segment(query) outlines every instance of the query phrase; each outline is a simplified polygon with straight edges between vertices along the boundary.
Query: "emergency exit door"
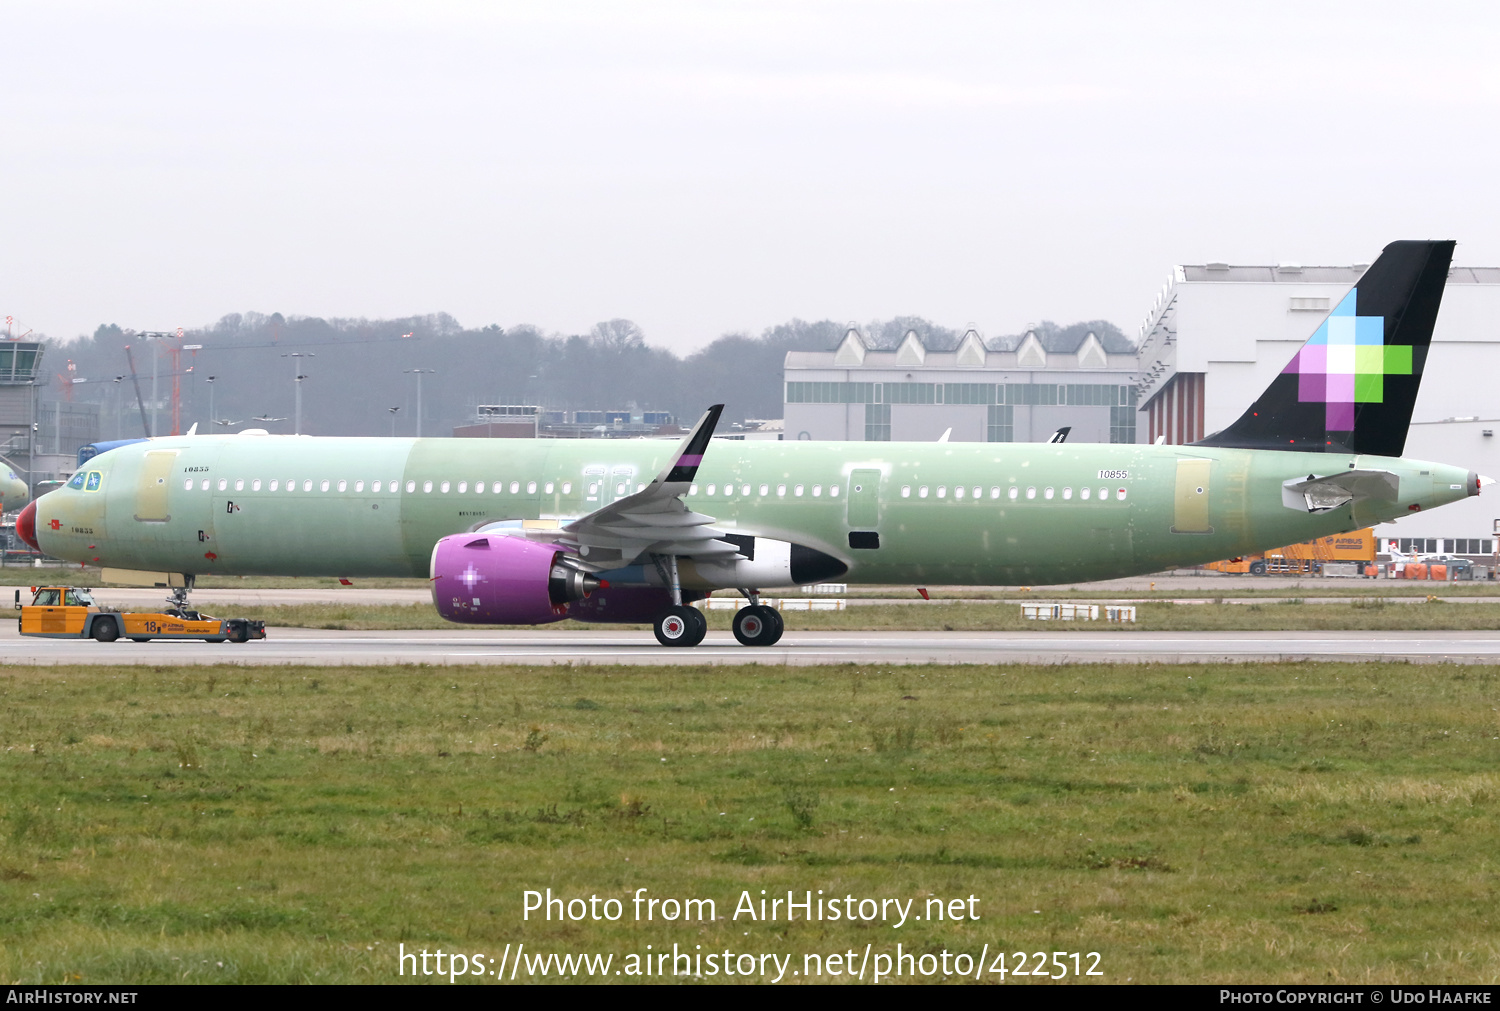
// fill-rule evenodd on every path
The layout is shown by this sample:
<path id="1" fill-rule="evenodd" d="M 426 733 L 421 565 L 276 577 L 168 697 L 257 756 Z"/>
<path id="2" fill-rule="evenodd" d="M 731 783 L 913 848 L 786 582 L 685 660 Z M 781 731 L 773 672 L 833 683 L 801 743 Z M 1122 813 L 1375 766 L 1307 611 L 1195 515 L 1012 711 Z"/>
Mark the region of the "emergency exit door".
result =
<path id="1" fill-rule="evenodd" d="M 850 531 L 849 542 L 852 548 L 879 548 L 879 535 L 877 531 L 879 516 L 879 487 L 882 474 L 879 469 L 855 469 L 850 474 L 847 491 L 847 520 Z"/>

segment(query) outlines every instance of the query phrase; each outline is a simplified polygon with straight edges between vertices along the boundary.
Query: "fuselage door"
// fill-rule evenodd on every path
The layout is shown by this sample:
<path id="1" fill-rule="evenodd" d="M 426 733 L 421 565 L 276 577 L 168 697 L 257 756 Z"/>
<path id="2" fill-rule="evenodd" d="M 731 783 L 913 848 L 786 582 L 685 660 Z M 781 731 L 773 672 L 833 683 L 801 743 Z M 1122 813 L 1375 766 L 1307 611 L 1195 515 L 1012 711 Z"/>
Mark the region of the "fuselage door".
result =
<path id="1" fill-rule="evenodd" d="M 178 451 L 174 450 L 160 450 L 145 453 L 137 485 L 134 517 L 138 522 L 165 523 L 171 519 L 168 505 L 169 479 Z"/>
<path id="2" fill-rule="evenodd" d="M 1213 528 L 1209 520 L 1210 476 L 1212 461 L 1208 459 L 1178 459 L 1176 467 L 1173 522 L 1171 529 L 1172 533 L 1213 534 Z"/>
<path id="3" fill-rule="evenodd" d="M 882 475 L 879 469 L 857 469 L 850 472 L 847 500 L 848 525 L 851 530 L 873 531 L 877 529 L 879 516 L 879 486 Z"/>

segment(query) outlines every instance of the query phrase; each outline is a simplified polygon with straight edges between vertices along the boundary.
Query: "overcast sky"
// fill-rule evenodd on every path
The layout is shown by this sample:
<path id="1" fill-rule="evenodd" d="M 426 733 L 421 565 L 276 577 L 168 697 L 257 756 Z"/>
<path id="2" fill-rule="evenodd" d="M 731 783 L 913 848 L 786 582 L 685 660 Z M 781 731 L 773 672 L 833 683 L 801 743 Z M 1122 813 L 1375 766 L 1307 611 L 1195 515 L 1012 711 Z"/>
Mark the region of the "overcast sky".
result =
<path id="1" fill-rule="evenodd" d="M 232 311 L 377 318 L 447 310 L 468 326 L 527 322 L 569 333 L 618 315 L 638 321 L 652 342 L 687 351 L 728 330 L 758 330 L 793 316 L 861 320 L 907 313 L 1008 334 L 1035 320 L 1111 319 L 1132 335 L 1174 262 L 1367 263 L 1393 238 L 1458 238 L 1457 263 L 1499 265 L 1500 8 L 1493 4 L 797 3 L 68 3 L 0 3 L 0 311 L 43 333 L 67 338 L 109 321 L 143 330 L 204 324 Z"/>

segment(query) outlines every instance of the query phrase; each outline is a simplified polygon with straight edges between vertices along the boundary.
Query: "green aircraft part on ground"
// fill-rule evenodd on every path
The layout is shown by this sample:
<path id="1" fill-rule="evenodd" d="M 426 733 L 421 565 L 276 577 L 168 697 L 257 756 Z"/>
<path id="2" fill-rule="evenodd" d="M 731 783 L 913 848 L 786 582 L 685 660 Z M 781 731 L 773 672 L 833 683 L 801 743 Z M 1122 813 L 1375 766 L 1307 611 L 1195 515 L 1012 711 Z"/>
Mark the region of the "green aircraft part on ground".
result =
<path id="1" fill-rule="evenodd" d="M 1040 584 L 1112 578 L 1241 555 L 1385 522 L 1477 494 L 1477 478 L 1462 468 L 1395 458 L 1178 446 L 1079 444 L 827 443 L 716 441 L 709 445 L 685 503 L 727 531 L 790 541 L 830 554 L 848 564 L 847 582 L 861 583 Z M 675 442 L 346 438 L 247 436 L 165 437 L 96 456 L 68 486 L 38 500 L 37 530 L 43 550 L 56 557 L 109 567 L 201 575 L 426 576 L 434 544 L 442 537 L 502 520 L 559 523 L 589 514 L 651 481 L 674 456 Z M 1286 484 L 1349 473 L 1384 475 L 1389 492 L 1310 513 Z M 851 547 L 850 533 L 878 534 L 878 548 Z"/>

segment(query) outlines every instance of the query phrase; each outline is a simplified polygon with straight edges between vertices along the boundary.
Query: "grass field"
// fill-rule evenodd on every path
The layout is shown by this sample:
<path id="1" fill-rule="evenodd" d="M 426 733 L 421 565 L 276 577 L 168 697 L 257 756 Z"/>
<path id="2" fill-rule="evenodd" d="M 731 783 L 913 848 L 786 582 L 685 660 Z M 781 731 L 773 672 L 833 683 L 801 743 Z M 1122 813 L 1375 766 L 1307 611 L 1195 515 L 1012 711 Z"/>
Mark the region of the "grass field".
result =
<path id="1" fill-rule="evenodd" d="M 1335 604 L 1309 604 L 1298 601 L 1257 604 L 1196 604 L 1146 603 L 1138 605 L 1136 624 L 1023 620 L 1018 603 L 1001 601 L 993 604 L 949 603 L 851 607 L 843 611 L 784 611 L 783 618 L 789 630 L 870 631 L 983 630 L 1057 632 L 1147 631 L 1252 630 L 1500 630 L 1500 603 L 1388 603 L 1380 597 Z M 213 605 L 214 613 L 221 617 L 246 617 L 264 620 L 271 626 L 358 630 L 383 629 L 456 629 L 465 627 L 445 621 L 426 603 L 409 605 Z M 569 621 L 544 627 L 605 631 L 649 626 L 599 625 Z M 733 611 L 708 611 L 710 628 L 728 630 Z M 108 600 L 107 590 L 99 598 Z"/>
<path id="2" fill-rule="evenodd" d="M 863 950 L 1099 952 L 1103 982 L 1491 982 L 1500 975 L 1496 920 L 1500 823 L 1500 669 L 1474 665 L 1288 665 L 854 668 L 325 669 L 5 668 L 0 674 L 0 978 L 20 982 L 398 982 L 396 946 L 499 954 L 509 942 L 542 952 L 638 953 L 647 945 L 794 955 Z M 730 920 L 741 890 L 907 900 L 977 897 L 978 921 L 883 924 Z M 719 920 L 665 923 L 618 922 L 522 922 L 522 891 L 549 888 L 565 896 L 714 898 Z"/>

